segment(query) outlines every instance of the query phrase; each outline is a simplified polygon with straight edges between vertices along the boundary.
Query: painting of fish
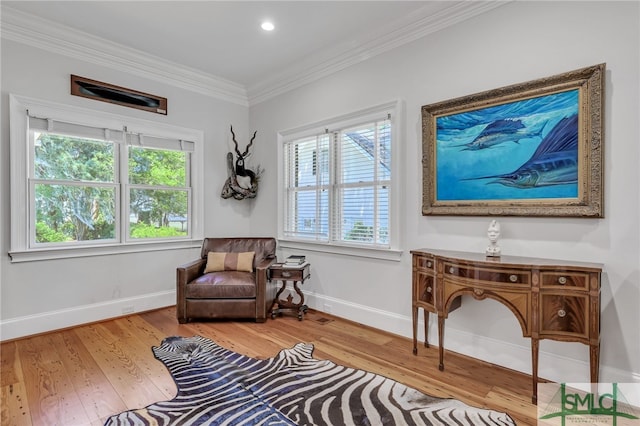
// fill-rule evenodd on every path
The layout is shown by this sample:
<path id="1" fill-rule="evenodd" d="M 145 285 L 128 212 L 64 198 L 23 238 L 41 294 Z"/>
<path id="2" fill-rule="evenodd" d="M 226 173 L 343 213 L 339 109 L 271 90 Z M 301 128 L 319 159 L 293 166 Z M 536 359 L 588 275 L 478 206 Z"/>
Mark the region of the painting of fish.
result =
<path id="1" fill-rule="evenodd" d="M 574 197 L 577 192 L 577 159 L 578 127 L 577 120 L 579 96 L 577 89 L 540 97 L 493 106 L 479 111 L 466 111 L 460 114 L 438 118 L 438 137 L 436 151 L 436 164 L 438 169 L 437 184 L 438 198 L 442 200 L 514 199 Z M 569 139 L 572 143 L 573 151 L 565 146 Z M 459 144 L 459 140 L 467 140 L 464 145 Z M 566 116 L 573 119 L 563 121 Z"/>
<path id="2" fill-rule="evenodd" d="M 603 217 L 602 147 L 605 71 L 605 63 L 569 72 L 422 106 L 422 164 L 423 168 L 422 215 L 487 215 Z"/>
<path id="3" fill-rule="evenodd" d="M 456 146 L 464 147 L 463 150 L 473 151 L 490 148 L 496 145 L 506 142 L 518 143 L 522 139 L 526 139 L 536 137 L 541 137 L 541 133 L 544 128 L 545 123 L 535 129 L 530 128 L 524 125 L 521 119 L 499 119 L 488 124 L 479 135 L 474 138 L 471 142 Z"/>
<path id="4" fill-rule="evenodd" d="M 466 180 L 491 179 L 490 184 L 500 184 L 511 187 L 523 189 L 546 186 L 557 185 L 575 184 L 578 180 L 578 115 L 576 114 L 570 117 L 566 117 L 559 121 L 544 138 L 530 159 L 513 172 L 489 176 L 468 179 Z"/>

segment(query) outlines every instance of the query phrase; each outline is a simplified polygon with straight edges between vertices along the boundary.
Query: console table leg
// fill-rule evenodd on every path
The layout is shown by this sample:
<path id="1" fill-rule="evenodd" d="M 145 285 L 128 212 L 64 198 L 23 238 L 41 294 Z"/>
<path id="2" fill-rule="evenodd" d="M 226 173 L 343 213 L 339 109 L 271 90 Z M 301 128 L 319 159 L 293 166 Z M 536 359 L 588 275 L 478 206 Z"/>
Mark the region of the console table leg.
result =
<path id="1" fill-rule="evenodd" d="M 293 286 L 295 291 L 298 295 L 300 298 L 299 306 L 304 306 L 304 293 L 302 293 L 298 286 L 298 281 L 293 280 Z"/>
<path id="2" fill-rule="evenodd" d="M 438 320 L 439 355 L 439 370 L 442 371 L 444 370 L 444 317 L 439 315 Z"/>
<path id="3" fill-rule="evenodd" d="M 412 315 L 413 337 L 413 354 L 417 356 L 417 327 L 419 308 L 414 306 L 413 309 Z"/>
<path id="4" fill-rule="evenodd" d="M 591 383 L 598 383 L 599 379 L 599 357 L 600 347 L 599 343 L 590 345 L 590 377 Z"/>
<path id="5" fill-rule="evenodd" d="M 423 308 L 424 324 L 424 347 L 429 348 L 428 336 L 429 318 L 430 317 L 429 312 Z"/>
<path id="6" fill-rule="evenodd" d="M 539 344 L 539 340 L 536 338 L 531 338 L 532 362 L 532 403 L 537 405 L 537 395 L 538 373 L 538 366 Z"/>

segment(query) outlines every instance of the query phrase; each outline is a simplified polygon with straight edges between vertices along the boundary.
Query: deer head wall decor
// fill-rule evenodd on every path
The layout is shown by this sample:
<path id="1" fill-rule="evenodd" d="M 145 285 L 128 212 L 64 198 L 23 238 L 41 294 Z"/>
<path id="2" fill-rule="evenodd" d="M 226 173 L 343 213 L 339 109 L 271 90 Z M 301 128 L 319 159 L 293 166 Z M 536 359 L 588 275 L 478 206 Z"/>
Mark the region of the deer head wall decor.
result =
<path id="1" fill-rule="evenodd" d="M 222 198 L 232 198 L 240 200 L 247 198 L 254 198 L 257 194 L 259 176 L 261 171 L 259 166 L 255 172 L 245 167 L 245 159 L 251 155 L 249 151 L 257 135 L 257 130 L 243 152 L 240 151 L 232 125 L 230 128 L 234 144 L 236 155 L 235 165 L 234 167 L 233 153 L 228 152 L 227 157 L 228 178 L 223 187 L 221 194 Z"/>

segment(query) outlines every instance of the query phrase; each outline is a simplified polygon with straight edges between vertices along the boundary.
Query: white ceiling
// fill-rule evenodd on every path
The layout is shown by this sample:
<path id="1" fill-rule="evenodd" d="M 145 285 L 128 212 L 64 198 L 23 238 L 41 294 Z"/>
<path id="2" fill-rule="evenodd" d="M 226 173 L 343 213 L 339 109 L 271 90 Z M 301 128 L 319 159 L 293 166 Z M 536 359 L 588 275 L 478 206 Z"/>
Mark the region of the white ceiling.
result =
<path id="1" fill-rule="evenodd" d="M 11 1 L 1 0 L 3 15 L 18 13 L 23 24 L 27 21 L 21 11 L 94 36 L 99 39 L 127 47 L 127 51 L 141 51 L 147 57 L 241 86 L 250 94 L 270 90 L 286 81 L 302 80 L 322 70 L 335 69 L 353 62 L 363 60 L 386 49 L 408 42 L 496 6 L 496 2 L 470 1 Z M 277 28 L 271 32 L 264 32 L 259 24 L 266 19 L 271 20 Z M 41 29 L 45 27 L 39 19 L 37 27 Z"/>

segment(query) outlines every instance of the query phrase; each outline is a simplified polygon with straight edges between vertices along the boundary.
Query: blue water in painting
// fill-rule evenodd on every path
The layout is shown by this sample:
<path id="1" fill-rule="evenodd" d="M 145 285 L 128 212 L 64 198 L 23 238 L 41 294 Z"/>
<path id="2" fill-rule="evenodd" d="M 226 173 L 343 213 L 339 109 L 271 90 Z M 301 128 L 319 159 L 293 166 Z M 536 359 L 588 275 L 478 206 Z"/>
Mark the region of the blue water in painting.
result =
<path id="1" fill-rule="evenodd" d="M 437 117 L 436 165 L 437 173 L 436 180 L 438 201 L 518 200 L 552 198 L 577 198 L 578 183 L 530 188 L 517 188 L 491 182 L 496 179 L 476 179 L 488 176 L 493 176 L 513 172 L 529 160 L 542 140 L 561 119 L 578 113 L 579 94 L 578 89 L 446 116 Z M 474 149 L 472 143 L 480 134 L 490 132 L 486 127 L 499 120 L 514 120 L 511 136 L 507 135 L 490 146 L 480 149 Z M 512 132 L 517 128 L 517 133 Z"/>

